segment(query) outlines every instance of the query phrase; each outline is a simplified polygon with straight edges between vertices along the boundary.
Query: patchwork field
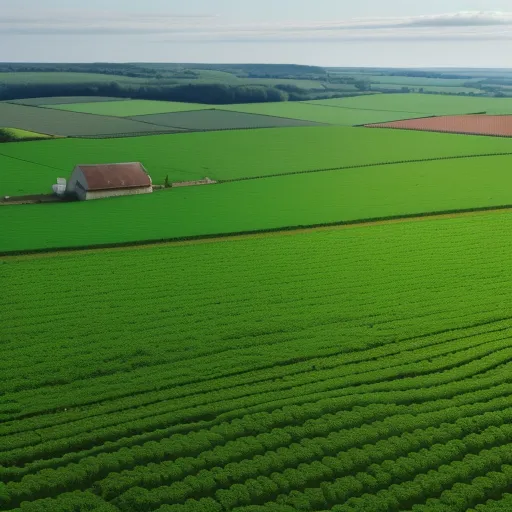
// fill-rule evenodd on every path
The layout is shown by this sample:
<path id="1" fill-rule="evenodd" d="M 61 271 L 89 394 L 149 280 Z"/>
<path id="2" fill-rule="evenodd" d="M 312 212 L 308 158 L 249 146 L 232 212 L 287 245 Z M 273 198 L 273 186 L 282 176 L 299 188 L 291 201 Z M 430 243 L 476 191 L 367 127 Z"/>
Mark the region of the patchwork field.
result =
<path id="1" fill-rule="evenodd" d="M 129 242 L 161 240 L 324 224 L 466 209 L 512 205 L 510 163 L 512 159 L 511 155 L 390 165 L 309 173 L 233 182 L 210 186 L 177 188 L 137 197 L 125 197 L 93 202 L 75 202 L 0 208 L 0 223 L 3 227 L 0 242 L 0 252 L 85 246 Z"/>
<path id="2" fill-rule="evenodd" d="M 65 104 L 56 105 L 50 104 L 44 105 L 55 109 L 64 110 L 75 112 L 118 117 L 126 117 L 184 111 L 202 110 L 209 107 L 204 105 L 189 103 L 168 102 L 164 101 L 132 100 L 122 100 L 118 101 L 99 102 L 93 103 L 89 102 Z"/>
<path id="3" fill-rule="evenodd" d="M 495 510 L 491 497 L 509 503 L 512 474 L 510 379 L 511 335 L 510 288 L 502 285 L 512 279 L 510 244 L 511 213 L 256 238 L 224 242 L 6 259 L 0 267 L 4 291 L 0 296 L 0 306 L 11 322 L 2 328 L 2 399 L 0 435 L 0 502 L 5 510 L 67 512 L 71 510 L 139 511 L 257 511 L 330 510 L 338 512 L 386 510 L 481 512 Z M 70 315 L 70 304 L 89 315 Z M 76 268 L 84 285 L 76 286 Z"/>
<path id="4" fill-rule="evenodd" d="M 418 112 L 409 112 L 405 113 L 393 111 L 372 111 L 360 109 L 346 109 L 330 108 L 330 105 L 325 105 L 321 103 L 297 102 L 283 102 L 279 103 L 270 103 L 235 105 L 225 105 L 221 108 L 225 110 L 297 119 L 305 120 L 335 125 L 350 126 L 391 121 L 400 119 L 425 116 Z"/>
<path id="5" fill-rule="evenodd" d="M 9 84 L 30 84 L 34 83 L 51 84 L 61 84 L 106 83 L 115 82 L 141 84 L 145 84 L 149 81 L 144 78 L 137 78 L 125 76 L 94 73 L 64 72 L 52 72 L 17 72 L 13 73 L 5 72 L 0 73 L 0 83 Z"/>
<path id="6" fill-rule="evenodd" d="M 263 103 L 241 104 L 216 106 L 215 109 L 223 111 L 231 111 L 315 122 L 329 124 L 349 126 L 396 120 L 405 118 L 425 116 L 420 112 L 403 114 L 392 111 L 374 112 L 356 109 L 343 111 L 325 107 L 330 105 L 319 102 L 280 102 L 276 103 Z M 124 101 L 54 105 L 47 105 L 53 108 L 77 112 L 111 116 L 130 117 L 181 112 L 211 110 L 213 106 L 194 104 L 157 101 L 133 100 Z M 192 112 L 188 114 L 183 114 L 183 123 L 189 126 L 197 127 L 198 114 Z M 152 118 L 148 116 L 147 121 L 152 123 Z M 160 121 L 166 117 L 162 116 L 156 119 Z M 208 117 L 205 122 L 208 126 Z M 139 120 L 145 120 L 141 116 Z"/>
<path id="7" fill-rule="evenodd" d="M 14 128 L 0 128 L 0 142 L 21 141 L 25 141 L 51 138 L 51 136 L 39 133 L 22 130 Z"/>
<path id="8" fill-rule="evenodd" d="M 386 90 L 387 91 L 391 90 L 402 91 L 404 86 L 413 91 L 418 92 L 420 88 L 422 93 L 432 92 L 453 95 L 461 93 L 467 94 L 482 95 L 482 90 L 474 88 L 451 86 L 412 86 L 401 84 L 402 85 L 396 84 L 384 83 L 378 84 L 372 83 L 371 90 L 374 91 Z"/>
<path id="9" fill-rule="evenodd" d="M 216 130 L 251 129 L 260 128 L 303 126 L 318 126 L 320 123 L 295 119 L 290 119 L 266 115 L 262 115 L 211 109 L 191 112 L 182 112 L 139 116 L 130 118 L 136 121 L 146 122 L 162 126 L 201 131 Z"/>
<path id="10" fill-rule="evenodd" d="M 510 137 L 512 136 L 512 116 L 500 115 L 502 116 L 480 115 L 462 115 L 460 116 L 445 116 L 422 119 L 414 119 L 381 124 L 367 125 L 370 127 L 430 131 L 455 133 L 481 135 L 488 135 Z"/>
<path id="11" fill-rule="evenodd" d="M 512 267 L 512 140 L 505 138 L 351 126 L 423 117 L 413 123 L 441 123 L 440 114 L 457 115 L 458 121 L 477 117 L 458 114 L 483 111 L 512 112 L 512 100 L 395 94 L 321 101 L 242 105 L 187 111 L 188 104 L 127 101 L 52 103 L 25 105 L 0 103 L 0 120 L 21 136 L 24 130 L 80 136 L 0 145 L 0 197 L 47 193 L 58 176 L 68 178 L 75 165 L 141 161 L 156 184 L 212 177 L 217 185 L 158 189 L 152 194 L 97 200 L 20 205 L 0 200 L 0 350 L 0 510 L 27 512 L 492 512 L 512 511 L 512 316 L 510 312 Z M 350 125 L 275 127 L 279 124 L 316 124 Z M 274 128 L 247 130 L 271 121 Z"/>
<path id="12" fill-rule="evenodd" d="M 52 97 L 30 98 L 15 100 L 9 100 L 8 103 L 19 104 L 30 106 L 48 106 L 81 103 L 111 102 L 116 101 L 122 101 L 124 100 L 121 98 L 91 96 L 71 96 L 69 97 Z"/>
<path id="13" fill-rule="evenodd" d="M 408 113 L 413 114 L 403 118 L 420 117 L 416 113 L 432 115 L 451 115 L 480 113 L 499 114 L 512 114 L 512 98 L 483 98 L 419 94 L 379 94 L 377 95 L 368 95 L 351 98 L 312 101 L 307 103 L 318 105 L 322 105 L 343 107 L 352 109 L 380 110 Z"/>
<path id="14" fill-rule="evenodd" d="M 134 134 L 153 133 L 172 131 L 159 126 L 134 121 L 129 119 L 106 117 L 34 107 L 0 102 L 0 118 L 3 125 L 10 127 L 52 135 L 85 137 L 118 136 Z"/>
<path id="15" fill-rule="evenodd" d="M 20 144 L 3 144 L 0 149 L 0 196 L 48 193 L 57 176 L 68 178 L 75 165 L 131 161 L 141 161 L 156 184 L 163 184 L 167 175 L 171 182 L 201 179 L 207 176 L 215 180 L 226 180 L 322 169 L 334 169 L 354 166 L 458 156 L 512 153 L 512 141 L 504 139 L 394 130 L 338 127 L 298 127 L 267 130 L 251 130 L 147 136 L 143 137 L 103 139 L 65 139 L 51 141 L 51 148 L 47 147 L 48 141 Z"/>

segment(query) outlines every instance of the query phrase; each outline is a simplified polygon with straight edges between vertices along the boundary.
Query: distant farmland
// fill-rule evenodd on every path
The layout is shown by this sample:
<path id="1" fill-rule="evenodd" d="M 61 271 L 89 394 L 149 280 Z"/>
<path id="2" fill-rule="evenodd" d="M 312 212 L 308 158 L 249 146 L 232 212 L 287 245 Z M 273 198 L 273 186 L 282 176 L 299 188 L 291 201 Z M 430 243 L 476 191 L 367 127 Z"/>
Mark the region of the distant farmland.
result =
<path id="1" fill-rule="evenodd" d="M 50 97 L 30 98 L 15 100 L 10 100 L 6 102 L 9 103 L 31 106 L 49 106 L 69 104 L 82 103 L 110 102 L 117 101 L 123 101 L 122 98 L 105 97 L 95 96 L 71 96 L 69 97 Z"/>
<path id="2" fill-rule="evenodd" d="M 208 177 L 218 180 L 227 180 L 321 169 L 456 156 L 512 152 L 512 140 L 484 137 L 468 137 L 456 135 L 394 130 L 373 130 L 364 128 L 326 127 L 306 127 L 195 133 L 107 139 L 67 139 L 19 144 L 3 144 L 0 159 L 0 196 L 25 194 L 48 193 L 57 176 L 68 177 L 76 164 L 127 161 L 142 161 L 156 184 L 163 184 L 167 175 L 171 181 L 185 181 Z M 46 146 L 51 143 L 51 150 Z"/>
<path id="3" fill-rule="evenodd" d="M 8 103 L 0 103 L 0 122 L 7 127 L 21 129 L 50 135 L 91 137 L 106 136 L 115 136 L 172 131 L 163 127 L 121 118 L 104 117 L 28 106 Z"/>
<path id="4" fill-rule="evenodd" d="M 424 94 L 377 94 L 348 98 L 313 101 L 308 103 L 318 105 L 335 106 L 360 110 L 383 111 L 392 111 L 400 113 L 411 113 L 402 118 L 423 117 L 415 114 L 420 113 L 427 115 L 452 115 L 481 113 L 486 112 L 492 114 L 512 114 L 512 98 L 467 97 Z"/>
<path id="5" fill-rule="evenodd" d="M 422 112 L 408 113 L 396 112 L 392 110 L 377 112 L 372 112 L 362 109 L 340 109 L 328 108 L 330 105 L 319 102 L 278 102 L 270 103 L 240 104 L 216 106 L 216 110 L 262 115 L 327 124 L 349 126 L 388 121 L 413 117 L 423 117 Z M 194 104 L 158 101 L 133 100 L 124 101 L 76 104 L 48 105 L 53 108 L 85 113 L 125 117 L 146 116 L 178 112 L 212 110 L 213 106 Z M 185 124 L 191 124 L 195 127 L 202 126 L 197 124 L 198 114 L 190 114 L 191 121 Z M 209 118 L 207 116 L 204 122 L 208 123 Z M 151 123 L 151 116 L 146 120 Z M 166 119 L 162 116 L 156 120 Z"/>
<path id="6" fill-rule="evenodd" d="M 159 114 L 139 116 L 130 118 L 136 121 L 141 121 L 167 127 L 175 127 L 183 129 L 203 131 L 214 130 L 227 130 L 303 126 L 319 126 L 322 124 L 308 121 L 278 117 L 268 115 L 262 115 L 211 109 L 209 110 L 200 110 L 192 112 L 180 112 L 164 114 Z"/>
<path id="7" fill-rule="evenodd" d="M 348 126 L 360 125 L 379 122 L 385 122 L 400 119 L 415 117 L 421 117 L 425 115 L 418 112 L 411 112 L 405 113 L 390 111 L 372 111 L 357 109 L 342 109 L 326 106 L 320 103 L 296 102 L 282 102 L 280 103 L 246 104 L 247 105 L 226 105 L 222 107 L 224 110 L 274 116 L 311 121 L 335 125 Z"/>
<path id="8" fill-rule="evenodd" d="M 174 112 L 198 110 L 202 110 L 209 107 L 204 105 L 189 103 L 168 102 L 164 101 L 132 100 L 122 100 L 120 101 L 91 103 L 91 102 L 54 105 L 47 104 L 46 106 L 56 109 L 82 113 L 119 117 L 127 117 Z"/>
<path id="9" fill-rule="evenodd" d="M 368 125 L 370 127 L 426 131 L 456 133 L 462 134 L 485 135 L 512 137 L 512 116 L 470 115 L 463 115 L 459 116 L 445 116 L 421 119 L 413 119 L 393 122 Z"/>
<path id="10" fill-rule="evenodd" d="M 22 139 L 30 131 L 68 134 L 68 138 L 0 144 L 0 318 L 0 456 L 0 511 L 28 512 L 510 512 L 512 508 L 512 287 L 512 142 L 511 138 L 393 129 L 368 129 L 364 124 L 438 123 L 487 118 L 468 114 L 495 110 L 495 126 L 508 123 L 512 100 L 412 94 L 370 94 L 366 97 L 212 107 L 159 101 L 90 101 L 85 97 L 28 100 L 32 106 L 0 102 L 0 127 Z M 141 161 L 157 186 L 153 193 L 90 201 L 62 201 L 49 195 L 57 177 L 68 178 L 77 164 Z M 240 77 L 216 68 L 192 74 L 170 64 L 161 73 L 205 80 L 242 82 L 255 71 L 274 76 L 272 65 L 236 70 Z M 168 187 L 171 182 L 199 180 L 207 176 L 217 182 L 206 186 Z M 304 77 L 334 78 L 320 68 L 302 69 Z"/>

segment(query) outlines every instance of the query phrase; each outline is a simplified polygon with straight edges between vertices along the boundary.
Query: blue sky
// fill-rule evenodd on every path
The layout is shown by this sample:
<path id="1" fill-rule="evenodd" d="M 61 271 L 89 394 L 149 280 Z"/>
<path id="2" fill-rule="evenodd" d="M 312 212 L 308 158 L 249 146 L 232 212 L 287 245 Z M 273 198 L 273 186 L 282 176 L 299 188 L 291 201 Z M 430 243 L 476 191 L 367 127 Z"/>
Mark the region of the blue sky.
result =
<path id="1" fill-rule="evenodd" d="M 141 2 L 126 0 L 90 0 L 86 2 L 71 0 L 18 0 L 11 2 L 0 0 L 0 61 L 49 62 L 145 62 L 262 62 L 312 64 L 328 66 L 453 67 L 512 67 L 512 4 L 511 0 L 379 0 L 147 0 Z"/>

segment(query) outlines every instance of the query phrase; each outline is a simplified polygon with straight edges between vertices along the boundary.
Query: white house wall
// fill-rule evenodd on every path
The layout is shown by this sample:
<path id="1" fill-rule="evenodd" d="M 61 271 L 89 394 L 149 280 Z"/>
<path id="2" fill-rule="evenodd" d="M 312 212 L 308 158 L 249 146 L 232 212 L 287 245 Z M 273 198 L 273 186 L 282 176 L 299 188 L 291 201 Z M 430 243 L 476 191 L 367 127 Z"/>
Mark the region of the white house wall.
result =
<path id="1" fill-rule="evenodd" d="M 76 194 L 80 200 L 85 199 L 85 194 L 88 186 L 85 177 L 80 168 L 76 167 L 67 183 L 66 193 L 71 194 Z M 76 186 L 78 182 L 79 186 Z"/>
<path id="2" fill-rule="evenodd" d="M 115 189 L 95 191 L 88 191 L 85 198 L 86 200 L 99 199 L 103 198 L 123 196 L 128 195 L 134 195 L 152 193 L 153 191 L 152 185 L 147 187 L 142 187 L 123 189 Z"/>

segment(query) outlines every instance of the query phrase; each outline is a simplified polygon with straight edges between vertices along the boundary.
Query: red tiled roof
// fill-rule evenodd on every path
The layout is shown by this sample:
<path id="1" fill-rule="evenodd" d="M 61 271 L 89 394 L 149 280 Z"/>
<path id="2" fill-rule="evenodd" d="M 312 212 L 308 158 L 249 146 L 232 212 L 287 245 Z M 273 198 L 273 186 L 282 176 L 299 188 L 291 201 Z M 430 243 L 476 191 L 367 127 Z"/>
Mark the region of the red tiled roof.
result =
<path id="1" fill-rule="evenodd" d="M 89 192 L 90 191 L 126 188 L 147 187 L 151 185 L 151 180 L 141 163 L 135 162 L 131 163 L 102 164 L 98 165 L 79 165 L 77 166 L 83 173 L 87 182 Z"/>

